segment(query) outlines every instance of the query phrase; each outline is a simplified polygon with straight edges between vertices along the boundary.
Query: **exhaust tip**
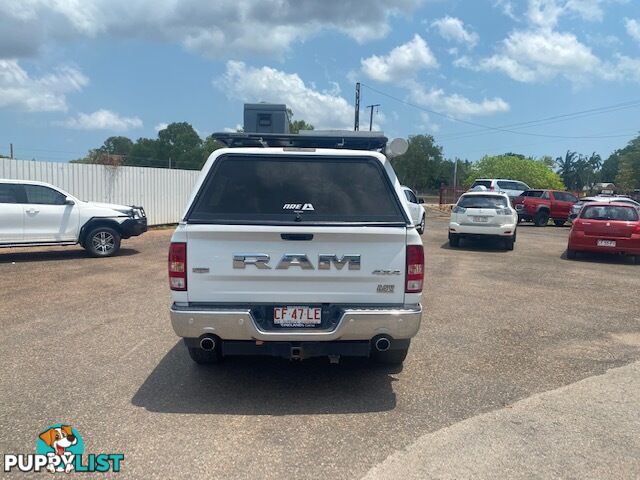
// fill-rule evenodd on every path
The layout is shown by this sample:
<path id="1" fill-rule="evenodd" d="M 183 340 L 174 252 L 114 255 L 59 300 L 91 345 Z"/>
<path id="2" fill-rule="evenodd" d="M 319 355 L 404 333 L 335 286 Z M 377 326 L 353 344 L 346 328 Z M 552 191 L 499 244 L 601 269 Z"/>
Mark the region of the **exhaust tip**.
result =
<path id="1" fill-rule="evenodd" d="M 384 352 L 390 349 L 391 345 L 391 341 L 387 338 L 385 337 L 381 337 L 376 340 L 374 344 L 377 351 L 382 352 Z"/>
<path id="2" fill-rule="evenodd" d="M 200 344 L 200 348 L 203 350 L 207 351 L 211 351 L 215 349 L 216 343 L 214 339 L 210 337 L 205 337 L 201 339 Z"/>

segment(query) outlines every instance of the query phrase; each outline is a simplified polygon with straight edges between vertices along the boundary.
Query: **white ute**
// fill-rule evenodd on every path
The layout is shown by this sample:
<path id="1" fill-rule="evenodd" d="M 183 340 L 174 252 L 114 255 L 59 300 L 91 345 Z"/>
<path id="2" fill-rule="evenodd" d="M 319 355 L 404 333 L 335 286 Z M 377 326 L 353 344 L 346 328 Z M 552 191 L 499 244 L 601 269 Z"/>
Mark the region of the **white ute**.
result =
<path id="1" fill-rule="evenodd" d="M 92 255 L 98 257 L 107 257 L 116 254 L 120 248 L 121 240 L 142 234 L 147 230 L 147 219 L 142 207 L 89 202 L 80 200 L 61 189 L 43 182 L 0 179 L 0 247 L 59 246 L 79 244 Z"/>
<path id="2" fill-rule="evenodd" d="M 292 359 L 326 356 L 334 363 L 342 356 L 370 356 L 381 363 L 400 364 L 405 360 L 411 339 L 419 331 L 422 309 L 419 302 L 423 284 L 424 255 L 421 240 L 411 218 L 405 195 L 387 158 L 382 153 L 387 138 L 361 137 L 349 132 L 351 137 L 239 134 L 217 134 L 217 139 L 230 147 L 217 150 L 207 160 L 185 213 L 172 238 L 169 256 L 169 277 L 172 296 L 171 321 L 176 335 L 183 337 L 192 359 L 198 363 L 215 363 L 226 355 L 269 355 Z"/>

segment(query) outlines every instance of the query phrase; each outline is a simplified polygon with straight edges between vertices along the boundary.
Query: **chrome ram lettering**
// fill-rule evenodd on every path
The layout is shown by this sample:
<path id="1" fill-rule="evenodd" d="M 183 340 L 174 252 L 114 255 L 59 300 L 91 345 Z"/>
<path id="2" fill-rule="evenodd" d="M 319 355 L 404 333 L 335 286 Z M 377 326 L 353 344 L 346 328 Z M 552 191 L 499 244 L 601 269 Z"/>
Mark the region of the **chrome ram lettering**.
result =
<path id="1" fill-rule="evenodd" d="M 350 254 L 340 257 L 330 254 L 321 254 L 318 258 L 318 270 L 327 270 L 331 269 L 331 263 L 338 270 L 342 270 L 345 265 L 348 265 L 348 270 L 360 270 L 361 266 L 361 256 L 358 254 Z M 245 269 L 247 265 L 253 265 L 259 269 L 272 269 L 269 265 L 270 257 L 268 254 L 254 253 L 242 253 L 233 255 L 233 269 Z M 275 268 L 280 270 L 292 267 L 299 267 L 304 270 L 313 270 L 314 267 L 306 254 L 287 254 L 283 255 Z"/>
<path id="2" fill-rule="evenodd" d="M 343 256 L 339 260 L 337 255 L 328 255 L 324 254 L 319 256 L 318 267 L 319 270 L 329 270 L 332 262 L 336 269 L 341 270 L 348 263 L 348 270 L 360 270 L 361 263 L 361 259 L 360 255 L 356 255 L 352 254 Z"/>
<path id="3" fill-rule="evenodd" d="M 259 269 L 268 269 L 272 268 L 268 264 L 270 258 L 268 254 L 244 253 L 240 254 L 233 254 L 233 269 L 244 269 L 248 265 L 255 265 Z"/>

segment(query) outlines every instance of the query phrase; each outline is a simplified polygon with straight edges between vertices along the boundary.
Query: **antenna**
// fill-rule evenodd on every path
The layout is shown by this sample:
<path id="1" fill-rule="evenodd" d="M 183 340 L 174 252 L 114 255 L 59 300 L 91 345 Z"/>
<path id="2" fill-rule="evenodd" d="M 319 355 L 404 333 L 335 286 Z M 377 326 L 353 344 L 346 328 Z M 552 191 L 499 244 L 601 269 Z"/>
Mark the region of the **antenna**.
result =
<path id="1" fill-rule="evenodd" d="M 372 131 L 373 111 L 374 107 L 378 107 L 382 105 L 380 104 L 373 104 L 366 107 L 370 109 L 370 120 L 369 131 Z M 377 112 L 377 109 L 376 110 Z"/>
<path id="2" fill-rule="evenodd" d="M 358 82 L 356 83 L 355 98 L 355 110 L 354 127 L 354 131 L 359 131 L 359 123 L 360 101 L 360 83 Z"/>

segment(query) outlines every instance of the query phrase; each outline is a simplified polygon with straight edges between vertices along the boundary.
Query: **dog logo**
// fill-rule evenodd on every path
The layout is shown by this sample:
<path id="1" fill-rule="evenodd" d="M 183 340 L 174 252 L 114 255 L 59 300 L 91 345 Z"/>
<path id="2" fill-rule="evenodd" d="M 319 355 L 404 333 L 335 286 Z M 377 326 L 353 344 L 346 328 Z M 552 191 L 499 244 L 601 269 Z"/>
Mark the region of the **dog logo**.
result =
<path id="1" fill-rule="evenodd" d="M 64 472 L 68 473 L 74 470 L 74 464 L 70 461 L 75 455 L 82 454 L 84 449 L 81 438 L 76 430 L 72 426 L 59 424 L 50 427 L 39 435 L 39 440 L 37 446 L 37 453 L 46 455 L 49 457 L 60 457 L 55 461 L 48 462 L 47 469 L 50 473 L 58 472 Z"/>
<path id="2" fill-rule="evenodd" d="M 85 454 L 85 445 L 82 438 L 74 427 L 66 424 L 53 424 L 37 435 L 36 453 L 4 453 L 3 471 L 38 472 L 46 470 L 52 473 L 62 472 L 67 473 L 91 473 L 120 472 L 124 457 L 124 453 L 93 453 Z"/>

